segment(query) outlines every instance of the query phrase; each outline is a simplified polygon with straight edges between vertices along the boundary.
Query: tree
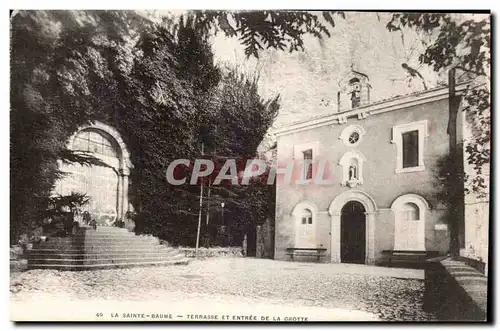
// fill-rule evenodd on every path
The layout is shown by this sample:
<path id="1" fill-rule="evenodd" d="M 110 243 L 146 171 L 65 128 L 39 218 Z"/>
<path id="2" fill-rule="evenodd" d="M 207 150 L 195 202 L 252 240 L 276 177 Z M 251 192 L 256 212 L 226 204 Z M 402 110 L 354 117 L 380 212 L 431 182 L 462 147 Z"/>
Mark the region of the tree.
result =
<path id="1" fill-rule="evenodd" d="M 83 11 L 54 12 L 36 11 L 20 11 L 12 21 L 11 68 L 11 238 L 14 242 L 19 235 L 26 232 L 28 222 L 38 218 L 58 178 L 64 175 L 58 169 L 58 160 L 93 165 L 99 160 L 86 153 L 70 151 L 66 148 L 68 139 L 80 126 L 98 120 L 112 125 L 121 133 L 130 151 L 134 168 L 131 174 L 131 191 L 133 204 L 139 212 L 136 229 L 193 245 L 195 207 L 199 192 L 196 186 L 174 187 L 165 182 L 165 169 L 171 161 L 180 158 L 194 159 L 200 156 L 200 143 L 205 141 L 210 148 L 220 146 L 219 151 L 236 155 L 252 155 L 264 133 L 270 125 L 277 110 L 277 100 L 263 101 L 258 97 L 256 83 L 236 75 L 221 86 L 221 70 L 215 66 L 207 36 L 196 31 L 192 18 L 183 18 L 174 33 L 164 25 L 154 23 L 132 12 Z M 224 190 L 213 197 L 228 195 L 233 198 L 237 194 Z M 237 117 L 232 102 L 237 106 L 238 111 L 246 111 L 245 116 Z M 234 206 L 241 206 L 244 195 L 234 200 Z M 244 135 L 242 144 L 238 134 Z M 229 132 L 237 128 L 239 133 Z M 232 84 L 238 86 L 233 92 Z"/>
<path id="2" fill-rule="evenodd" d="M 345 13 L 337 11 L 308 12 L 304 11 L 275 11 L 271 10 L 249 11 L 230 11 L 212 10 L 210 11 L 190 11 L 187 15 L 193 22 L 195 30 L 205 35 L 221 32 L 230 37 L 237 37 L 245 49 L 247 57 L 253 56 L 258 58 L 260 50 L 273 49 L 292 52 L 304 49 L 304 37 L 311 35 L 319 39 L 330 36 L 329 28 L 335 27 L 335 17 L 345 18 Z"/>
<path id="3" fill-rule="evenodd" d="M 246 165 L 247 161 L 258 157 L 257 150 L 267 131 L 274 121 L 279 111 L 279 95 L 269 100 L 262 100 L 258 93 L 258 76 L 251 77 L 243 75 L 236 67 L 227 66 L 222 68 L 222 77 L 217 89 L 216 98 L 219 102 L 216 129 L 211 131 L 218 135 L 210 140 L 216 143 L 212 147 L 213 156 L 216 164 L 222 165 L 226 160 L 225 155 L 237 160 L 237 172 L 241 173 Z M 250 232 L 268 217 L 274 217 L 274 201 L 271 205 L 269 201 L 275 198 L 274 185 L 267 185 L 267 176 L 269 169 L 268 167 L 265 173 L 258 178 L 250 182 L 250 185 L 232 185 L 229 180 L 223 181 L 221 186 L 212 186 L 211 206 L 217 206 L 222 202 L 226 203 L 229 215 L 234 221 L 232 226 L 240 231 L 238 239 L 242 240 L 244 233 Z M 221 167 L 216 167 L 212 180 L 214 180 Z"/>

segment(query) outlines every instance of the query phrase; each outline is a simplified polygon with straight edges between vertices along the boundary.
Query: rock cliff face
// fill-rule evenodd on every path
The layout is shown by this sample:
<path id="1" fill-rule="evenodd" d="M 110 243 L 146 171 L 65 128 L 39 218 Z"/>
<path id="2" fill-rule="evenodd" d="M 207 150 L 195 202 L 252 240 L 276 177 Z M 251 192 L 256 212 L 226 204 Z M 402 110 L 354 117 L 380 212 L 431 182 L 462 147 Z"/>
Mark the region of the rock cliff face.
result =
<path id="1" fill-rule="evenodd" d="M 275 125 L 281 125 L 312 116 L 336 111 L 339 82 L 347 75 L 351 68 L 369 75 L 372 88 L 370 96 L 371 103 L 396 96 L 423 90 L 424 86 L 419 79 L 409 80 L 408 75 L 401 65 L 405 63 L 419 71 L 425 79 L 428 88 L 434 87 L 441 78 L 430 69 L 419 65 L 418 56 L 423 51 L 421 41 L 414 31 L 409 30 L 398 33 L 388 31 L 386 25 L 390 18 L 390 13 L 364 13 L 348 12 L 345 19 L 336 20 L 336 27 L 330 29 L 331 36 L 320 41 L 312 37 L 306 37 L 304 41 L 304 51 L 291 53 L 271 50 L 260 51 L 259 60 L 250 58 L 242 65 L 240 60 L 245 59 L 243 49 L 237 39 L 226 38 L 222 34 L 214 38 L 214 49 L 216 57 L 222 61 L 235 62 L 246 68 L 248 72 L 258 71 L 260 75 L 259 94 L 266 98 L 280 94 L 282 106 Z"/>

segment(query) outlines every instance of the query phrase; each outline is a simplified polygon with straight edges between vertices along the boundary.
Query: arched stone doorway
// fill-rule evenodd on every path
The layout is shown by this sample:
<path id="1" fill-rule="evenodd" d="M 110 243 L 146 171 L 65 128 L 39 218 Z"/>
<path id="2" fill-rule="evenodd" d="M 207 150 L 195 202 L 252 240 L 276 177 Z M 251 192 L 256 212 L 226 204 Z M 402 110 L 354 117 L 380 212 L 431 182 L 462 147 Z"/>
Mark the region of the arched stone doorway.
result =
<path id="1" fill-rule="evenodd" d="M 335 197 L 328 210 L 331 217 L 331 263 L 341 263 L 342 242 L 341 238 L 342 224 L 341 218 L 342 214 L 342 210 L 347 203 L 354 201 L 360 203 L 364 209 L 365 221 L 365 264 L 373 264 L 375 259 L 375 243 L 374 239 L 375 235 L 375 219 L 377 211 L 378 210 L 374 200 L 367 193 L 356 190 L 348 190 Z"/>
<path id="2" fill-rule="evenodd" d="M 131 165 L 128 151 L 119 133 L 113 128 L 103 123 L 95 122 L 94 124 L 82 127 L 69 138 L 68 149 L 90 152 L 109 166 L 84 166 L 77 164 L 60 164 L 60 170 L 69 174 L 56 184 L 55 193 L 69 196 L 72 192 L 88 194 L 90 201 L 83 209 L 91 214 L 92 218 L 96 220 L 101 226 L 110 225 L 116 220 L 124 218 L 125 214 L 129 209 L 128 193 L 129 177 Z"/>
<path id="3" fill-rule="evenodd" d="M 366 256 L 366 221 L 365 208 L 360 202 L 354 201 L 348 201 L 341 210 L 341 263 L 355 263 L 364 264 Z"/>

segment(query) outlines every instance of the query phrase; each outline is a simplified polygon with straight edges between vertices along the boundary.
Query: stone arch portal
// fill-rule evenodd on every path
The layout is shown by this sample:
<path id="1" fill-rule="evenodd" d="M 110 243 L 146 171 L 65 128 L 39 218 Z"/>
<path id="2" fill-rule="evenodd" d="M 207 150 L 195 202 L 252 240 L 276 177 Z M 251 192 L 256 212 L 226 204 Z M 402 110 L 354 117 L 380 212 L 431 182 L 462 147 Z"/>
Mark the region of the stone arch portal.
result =
<path id="1" fill-rule="evenodd" d="M 361 204 L 364 208 L 366 217 L 365 222 L 366 226 L 365 255 L 365 264 L 374 264 L 375 243 L 374 239 L 375 229 L 375 216 L 378 209 L 374 200 L 367 193 L 356 190 L 350 190 L 342 193 L 335 197 L 328 209 L 331 219 L 331 263 L 341 263 L 341 220 L 342 208 L 349 202 L 355 201 Z"/>
<path id="2" fill-rule="evenodd" d="M 61 170 L 69 174 L 56 184 L 55 190 L 57 194 L 67 195 L 74 192 L 87 194 L 90 198 L 89 204 L 82 208 L 90 213 L 92 218 L 96 220 L 101 226 L 110 225 L 119 218 L 123 220 L 129 208 L 128 190 L 131 165 L 130 155 L 124 142 L 117 130 L 107 124 L 96 122 L 81 127 L 69 138 L 68 149 L 91 152 L 109 166 L 84 166 L 77 164 L 59 164 Z"/>

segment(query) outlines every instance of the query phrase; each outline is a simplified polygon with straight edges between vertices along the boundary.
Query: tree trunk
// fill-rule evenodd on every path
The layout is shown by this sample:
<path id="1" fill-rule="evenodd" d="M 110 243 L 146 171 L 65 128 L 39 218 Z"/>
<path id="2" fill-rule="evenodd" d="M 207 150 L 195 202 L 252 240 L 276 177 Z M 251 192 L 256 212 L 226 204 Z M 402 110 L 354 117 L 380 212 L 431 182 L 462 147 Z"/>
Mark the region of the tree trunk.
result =
<path id="1" fill-rule="evenodd" d="M 463 178 L 463 153 L 458 151 L 457 140 L 457 123 L 458 111 L 460 103 L 460 97 L 457 97 L 455 93 L 455 67 L 449 70 L 449 118 L 447 130 L 449 137 L 449 151 L 451 159 L 455 161 L 455 166 L 451 166 L 449 179 L 454 181 L 450 187 L 452 187 L 452 192 L 448 192 L 451 199 L 449 218 L 450 240 L 450 254 L 454 257 L 459 256 L 460 250 L 460 226 L 463 222 L 463 213 L 459 211 L 463 208 L 463 202 L 464 182 L 459 179 Z"/>

